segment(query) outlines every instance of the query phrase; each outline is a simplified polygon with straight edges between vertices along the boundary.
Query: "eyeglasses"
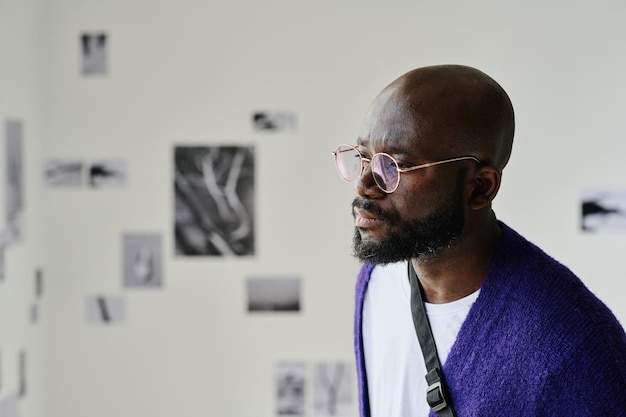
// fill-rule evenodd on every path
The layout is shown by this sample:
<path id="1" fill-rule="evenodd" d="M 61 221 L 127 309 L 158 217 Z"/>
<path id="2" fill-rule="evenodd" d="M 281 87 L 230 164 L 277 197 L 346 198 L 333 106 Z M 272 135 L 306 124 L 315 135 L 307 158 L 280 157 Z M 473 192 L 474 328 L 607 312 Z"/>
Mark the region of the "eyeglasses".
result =
<path id="1" fill-rule="evenodd" d="M 361 176 L 367 164 L 369 164 L 375 181 L 378 187 L 386 193 L 392 193 L 398 188 L 400 179 L 400 173 L 407 172 L 442 164 L 464 160 L 472 160 L 482 164 L 477 158 L 470 156 L 465 156 L 403 168 L 400 168 L 398 163 L 391 155 L 384 153 L 376 153 L 370 158 L 366 158 L 360 153 L 358 149 L 350 145 L 339 145 L 333 153 L 337 170 L 341 178 L 350 183 L 356 182 Z"/>

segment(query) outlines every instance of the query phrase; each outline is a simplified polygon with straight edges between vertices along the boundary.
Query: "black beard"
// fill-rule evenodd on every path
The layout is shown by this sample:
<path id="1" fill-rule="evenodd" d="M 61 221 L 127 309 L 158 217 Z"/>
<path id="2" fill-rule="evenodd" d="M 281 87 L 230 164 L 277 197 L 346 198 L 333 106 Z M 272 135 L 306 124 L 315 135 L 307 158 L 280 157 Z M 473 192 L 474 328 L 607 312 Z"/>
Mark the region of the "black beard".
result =
<path id="1" fill-rule="evenodd" d="M 387 264 L 407 260 L 413 258 L 417 259 L 438 254 L 444 249 L 451 247 L 461 234 L 464 226 L 465 220 L 463 205 L 463 189 L 459 186 L 451 197 L 445 201 L 427 218 L 410 222 L 405 222 L 396 215 L 392 215 L 383 211 L 368 200 L 354 199 L 353 207 L 357 206 L 378 215 L 397 230 L 379 240 L 363 241 L 358 228 L 356 228 L 353 240 L 353 255 L 362 261 L 373 264 Z"/>

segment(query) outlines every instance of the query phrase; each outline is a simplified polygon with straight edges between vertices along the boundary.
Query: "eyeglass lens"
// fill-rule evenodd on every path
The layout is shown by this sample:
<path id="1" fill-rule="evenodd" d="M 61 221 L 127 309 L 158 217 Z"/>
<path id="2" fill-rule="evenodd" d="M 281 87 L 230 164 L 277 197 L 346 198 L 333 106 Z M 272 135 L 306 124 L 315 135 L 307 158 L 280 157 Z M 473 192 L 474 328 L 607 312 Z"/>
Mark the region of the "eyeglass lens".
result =
<path id="1" fill-rule="evenodd" d="M 386 154 L 381 153 L 374 155 L 370 163 L 373 176 L 378 186 L 383 190 L 387 192 L 393 192 L 398 185 L 399 179 L 398 167 L 395 160 Z M 348 182 L 356 182 L 362 173 L 363 166 L 362 156 L 354 147 L 343 145 L 337 148 L 335 155 L 337 169 L 341 177 Z"/>
<path id="2" fill-rule="evenodd" d="M 343 179 L 349 182 L 353 182 L 357 180 L 361 174 L 362 170 L 362 163 L 361 156 L 356 149 L 345 145 L 337 147 L 335 154 L 336 164 L 338 172 Z"/>
<path id="3" fill-rule="evenodd" d="M 393 192 L 398 185 L 399 179 L 398 167 L 394 159 L 393 159 L 387 154 L 380 153 L 373 156 L 371 164 L 372 173 L 377 184 L 381 189 L 387 192 Z"/>

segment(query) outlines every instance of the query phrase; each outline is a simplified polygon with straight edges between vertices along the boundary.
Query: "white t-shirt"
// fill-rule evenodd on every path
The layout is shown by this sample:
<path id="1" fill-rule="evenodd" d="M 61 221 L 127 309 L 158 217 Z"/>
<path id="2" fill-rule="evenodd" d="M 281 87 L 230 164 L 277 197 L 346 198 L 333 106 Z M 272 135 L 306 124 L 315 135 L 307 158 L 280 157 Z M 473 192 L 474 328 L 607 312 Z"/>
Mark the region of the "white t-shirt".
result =
<path id="1" fill-rule="evenodd" d="M 374 268 L 372 273 L 364 300 L 363 313 L 363 340 L 371 417 L 427 417 L 430 409 L 426 401 L 426 369 L 413 322 L 410 304 L 410 287 L 407 261 Z M 441 363 L 445 362 L 459 330 L 479 292 L 478 291 L 462 299 L 446 304 L 426 304 L 426 308 Z"/>

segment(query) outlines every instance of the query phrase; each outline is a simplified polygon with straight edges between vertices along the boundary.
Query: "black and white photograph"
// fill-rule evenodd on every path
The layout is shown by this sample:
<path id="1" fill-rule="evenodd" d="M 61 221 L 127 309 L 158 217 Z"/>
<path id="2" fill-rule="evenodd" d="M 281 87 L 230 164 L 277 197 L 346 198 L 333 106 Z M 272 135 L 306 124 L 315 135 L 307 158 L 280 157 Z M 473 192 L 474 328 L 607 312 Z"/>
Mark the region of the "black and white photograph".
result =
<path id="1" fill-rule="evenodd" d="M 61 188 L 66 187 L 70 188 L 79 187 L 83 187 L 84 178 L 83 162 L 79 160 L 69 159 L 47 159 L 44 163 L 44 186 L 53 188 L 57 187 Z"/>
<path id="2" fill-rule="evenodd" d="M 174 226 L 176 255 L 193 256 L 242 256 L 255 255 L 254 211 L 254 148 L 250 146 L 221 146 L 187 147 L 179 146 L 174 149 L 174 196 L 175 213 Z"/>
<path id="3" fill-rule="evenodd" d="M 126 161 L 121 159 L 103 159 L 90 162 L 88 166 L 89 184 L 92 188 L 121 188 L 127 185 L 128 170 Z"/>
<path id="4" fill-rule="evenodd" d="M 292 362 L 281 362 L 276 365 L 276 410 L 278 416 L 305 416 L 305 377 L 306 367 L 304 363 Z"/>
<path id="5" fill-rule="evenodd" d="M 155 288 L 162 287 L 163 283 L 163 275 L 162 238 L 160 234 L 148 233 L 126 233 L 122 236 L 123 258 L 123 286 L 129 288 Z"/>
<path id="6" fill-rule="evenodd" d="M 125 323 L 126 319 L 126 303 L 124 297 L 117 295 L 97 295 L 93 296 L 87 297 L 86 302 L 86 317 L 87 323 L 105 325 Z"/>
<path id="7" fill-rule="evenodd" d="M 301 280 L 297 278 L 281 277 L 252 277 L 247 280 L 247 298 L 248 312 L 299 312 L 301 308 L 300 294 Z"/>
<path id="8" fill-rule="evenodd" d="M 81 61 L 81 73 L 86 76 L 97 76 L 106 75 L 108 71 L 108 56 L 107 33 L 84 33 L 80 35 Z"/>
<path id="9" fill-rule="evenodd" d="M 25 350 L 21 350 L 18 354 L 18 393 L 19 397 L 25 397 L 27 393 L 27 355 Z"/>
<path id="10" fill-rule="evenodd" d="M 37 268 L 35 271 L 34 279 L 35 297 L 40 298 L 43 296 L 44 289 L 43 276 L 43 271 L 41 268 Z"/>
<path id="11" fill-rule="evenodd" d="M 19 407 L 20 399 L 17 394 L 12 394 L 0 399 L 0 417 L 20 417 L 20 412 Z"/>
<path id="12" fill-rule="evenodd" d="M 22 241 L 24 206 L 24 187 L 23 164 L 23 126 L 21 121 L 15 120 L 6 120 L 5 127 L 6 172 L 5 177 L 5 244 L 11 246 Z"/>
<path id="13" fill-rule="evenodd" d="M 580 192 L 581 216 L 581 228 L 583 232 L 594 233 L 626 232 L 626 188 L 620 189 L 607 189 L 585 189 Z"/>
<path id="14" fill-rule="evenodd" d="M 279 111 L 257 111 L 252 113 L 252 123 L 253 131 L 258 132 L 281 133 L 292 133 L 296 131 L 296 116 L 293 112 Z"/>
<path id="15" fill-rule="evenodd" d="M 39 305 L 37 302 L 33 302 L 30 306 L 29 315 L 30 323 L 33 324 L 37 324 L 39 320 Z"/>
<path id="16" fill-rule="evenodd" d="M 353 386 L 352 369 L 349 363 L 335 362 L 323 362 L 315 365 L 314 370 L 314 394 L 313 415 L 317 417 L 351 417 L 355 405 L 353 395 Z"/>

